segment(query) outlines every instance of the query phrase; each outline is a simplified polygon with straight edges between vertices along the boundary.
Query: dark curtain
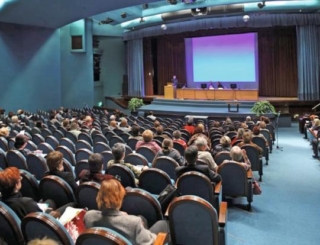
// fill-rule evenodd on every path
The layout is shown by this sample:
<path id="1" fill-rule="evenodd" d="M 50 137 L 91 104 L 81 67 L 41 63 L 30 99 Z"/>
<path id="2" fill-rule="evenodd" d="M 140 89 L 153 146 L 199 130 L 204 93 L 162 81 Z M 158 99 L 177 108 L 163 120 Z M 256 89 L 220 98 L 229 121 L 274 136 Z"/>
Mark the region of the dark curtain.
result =
<path id="1" fill-rule="evenodd" d="M 153 74 L 154 76 L 153 67 L 154 66 L 153 64 L 151 48 L 151 39 L 146 39 L 145 41 L 144 39 L 143 51 L 144 57 L 143 55 L 144 71 L 145 91 L 145 95 L 149 96 L 154 95 L 153 90 Z"/>
<path id="2" fill-rule="evenodd" d="M 156 37 L 158 46 L 157 53 L 151 54 L 157 56 L 157 67 L 153 67 L 158 70 L 158 87 L 159 95 L 164 95 L 164 85 L 171 79 L 173 75 L 176 75 L 180 83 L 186 82 L 185 51 L 184 38 L 237 33 L 254 32 L 258 32 L 259 80 L 259 96 L 282 97 L 293 97 L 297 96 L 298 83 L 297 72 L 297 58 L 296 35 L 295 27 L 274 27 L 272 28 L 235 28 L 225 29 L 205 30 L 160 36 Z M 149 39 L 145 37 L 145 41 Z"/>

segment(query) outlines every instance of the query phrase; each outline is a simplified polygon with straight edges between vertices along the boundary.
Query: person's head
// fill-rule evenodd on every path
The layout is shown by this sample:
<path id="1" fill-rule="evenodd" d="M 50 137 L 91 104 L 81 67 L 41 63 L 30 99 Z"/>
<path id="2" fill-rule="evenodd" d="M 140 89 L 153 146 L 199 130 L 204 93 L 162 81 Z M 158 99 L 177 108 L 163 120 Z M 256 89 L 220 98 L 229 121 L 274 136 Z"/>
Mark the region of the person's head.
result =
<path id="1" fill-rule="evenodd" d="M 116 120 L 116 116 L 115 115 L 111 115 L 110 118 L 111 121 Z"/>
<path id="2" fill-rule="evenodd" d="M 247 144 L 251 143 L 252 137 L 252 132 L 250 131 L 246 131 L 243 135 L 243 141 L 246 145 Z"/>
<path id="3" fill-rule="evenodd" d="M 244 128 L 239 128 L 237 132 L 237 137 L 238 139 L 242 139 L 243 135 L 245 131 Z"/>
<path id="4" fill-rule="evenodd" d="M 140 130 L 140 126 L 135 124 L 133 126 L 132 124 L 131 131 L 131 135 L 134 136 L 134 137 L 139 135 Z"/>
<path id="5" fill-rule="evenodd" d="M 119 210 L 122 205 L 123 199 L 126 193 L 124 188 L 120 182 L 118 180 L 114 179 L 110 179 L 108 180 L 104 180 L 101 184 L 101 186 L 97 195 L 96 201 L 99 210 L 110 209 L 114 209 Z"/>
<path id="6" fill-rule="evenodd" d="M 179 130 L 175 130 L 172 135 L 174 139 L 180 139 L 181 137 L 181 132 Z"/>
<path id="7" fill-rule="evenodd" d="M 252 130 L 253 135 L 259 135 L 260 134 L 260 130 L 259 126 L 254 126 Z"/>
<path id="8" fill-rule="evenodd" d="M 204 125 L 201 123 L 199 123 L 196 127 L 194 131 L 195 134 L 202 133 L 204 133 Z"/>
<path id="9" fill-rule="evenodd" d="M 231 124 L 230 126 L 229 124 L 228 131 L 235 131 L 235 128 L 233 124 Z"/>
<path id="10" fill-rule="evenodd" d="M 41 129 L 43 126 L 43 125 L 42 121 L 37 121 L 35 127 L 36 125 L 36 127 Z"/>
<path id="11" fill-rule="evenodd" d="M 151 142 L 153 139 L 153 132 L 150 130 L 149 129 L 145 130 L 142 134 L 142 135 L 144 142 Z"/>
<path id="12" fill-rule="evenodd" d="M 0 171 L 0 191 L 3 199 L 4 199 L 10 196 L 11 194 L 16 192 L 20 190 L 21 188 L 21 179 L 19 169 L 15 167 L 8 167 L 2 171 Z"/>
<path id="13" fill-rule="evenodd" d="M 173 145 L 173 141 L 171 139 L 165 138 L 162 143 L 162 147 L 163 151 L 170 151 L 168 150 L 172 149 Z"/>
<path id="14" fill-rule="evenodd" d="M 68 128 L 69 127 L 69 123 L 70 123 L 69 119 L 64 119 L 62 123 L 62 125 L 64 128 Z"/>
<path id="15" fill-rule="evenodd" d="M 266 123 L 264 121 L 260 121 L 259 125 L 261 129 L 265 129 L 266 127 Z"/>
<path id="16" fill-rule="evenodd" d="M 111 120 L 113 121 L 110 121 L 110 126 L 114 128 L 117 128 L 117 122 L 115 120 Z"/>
<path id="17" fill-rule="evenodd" d="M 15 139 L 14 147 L 17 149 L 22 149 L 27 145 L 28 139 L 25 135 L 22 134 L 18 134 Z"/>
<path id="18" fill-rule="evenodd" d="M 187 124 L 188 126 L 192 126 L 194 122 L 193 118 L 191 117 L 190 116 L 187 122 Z"/>
<path id="19" fill-rule="evenodd" d="M 63 169 L 63 154 L 61 152 L 57 151 L 53 151 L 48 154 L 46 159 L 47 165 L 50 171 L 60 170 L 61 172 Z"/>
<path id="20" fill-rule="evenodd" d="M 232 122 L 232 120 L 228 117 L 227 116 L 225 123 L 227 124 L 231 124 Z"/>
<path id="21" fill-rule="evenodd" d="M 3 127 L 1 128 L 0 129 L 0 137 L 8 137 L 10 133 L 10 131 L 8 127 Z"/>
<path id="22" fill-rule="evenodd" d="M 83 121 L 85 122 L 83 123 L 87 126 L 91 126 L 93 121 L 92 117 L 90 116 L 86 116 Z"/>
<path id="23" fill-rule="evenodd" d="M 20 108 L 17 112 L 17 115 L 21 115 L 24 114 L 24 111 L 21 109 Z"/>
<path id="24" fill-rule="evenodd" d="M 173 79 L 176 79 L 176 75 L 173 75 Z"/>
<path id="25" fill-rule="evenodd" d="M 36 238 L 38 239 L 34 239 L 30 241 L 29 241 L 27 245 L 58 245 L 60 244 L 56 241 L 55 240 L 44 237 L 45 238 L 40 239 Z"/>
<path id="26" fill-rule="evenodd" d="M 245 123 L 241 123 L 240 126 L 241 128 L 246 129 L 248 128 L 248 125 Z"/>
<path id="27" fill-rule="evenodd" d="M 155 120 L 154 123 L 154 127 L 157 128 L 159 126 L 161 126 L 160 122 L 157 120 Z"/>
<path id="28" fill-rule="evenodd" d="M 230 151 L 230 155 L 231 159 L 238 162 L 242 160 L 242 151 L 240 147 L 238 146 L 233 146 Z"/>
<path id="29" fill-rule="evenodd" d="M 74 121 L 71 123 L 70 130 L 79 130 L 79 126 L 77 122 L 75 121 Z"/>
<path id="30" fill-rule="evenodd" d="M 127 119 L 125 118 L 121 118 L 120 127 L 127 127 L 128 126 Z"/>
<path id="31" fill-rule="evenodd" d="M 112 153 L 114 157 L 114 160 L 117 162 L 121 160 L 125 157 L 125 145 L 122 143 L 116 143 L 112 148 Z"/>
<path id="32" fill-rule="evenodd" d="M 265 117 L 264 120 L 265 123 L 268 124 L 270 123 L 270 119 L 267 117 Z"/>
<path id="33" fill-rule="evenodd" d="M 264 121 L 265 120 L 265 116 L 260 116 L 260 121 Z"/>
<path id="34" fill-rule="evenodd" d="M 150 111 L 149 114 L 151 117 L 153 115 L 153 111 Z"/>
<path id="35" fill-rule="evenodd" d="M 219 126 L 220 128 L 220 123 L 217 121 L 216 120 L 213 124 L 213 126 L 218 128 Z"/>
<path id="36" fill-rule="evenodd" d="M 251 117 L 249 116 L 246 117 L 246 122 L 250 122 L 251 121 Z"/>
<path id="37" fill-rule="evenodd" d="M 157 135 L 161 135 L 163 132 L 163 125 L 162 127 L 161 125 L 156 128 L 156 133 Z"/>
<path id="38" fill-rule="evenodd" d="M 13 117 L 12 115 L 11 121 L 12 119 L 12 123 L 19 123 L 19 121 L 18 116 L 14 115 Z"/>
<path id="39" fill-rule="evenodd" d="M 227 136 L 222 136 L 220 139 L 220 143 L 223 147 L 227 147 L 230 146 L 231 142 L 231 139 Z"/>
<path id="40" fill-rule="evenodd" d="M 13 115 L 14 117 L 14 112 L 13 111 L 9 111 L 8 116 L 8 117 L 12 119 Z"/>
<path id="41" fill-rule="evenodd" d="M 195 146 L 190 146 L 185 150 L 184 157 L 185 155 L 185 159 L 188 165 L 196 165 L 196 163 L 198 156 L 198 148 Z"/>
<path id="42" fill-rule="evenodd" d="M 195 144 L 197 148 L 199 151 L 203 151 L 206 150 L 207 146 L 207 140 L 203 137 L 198 137 L 195 142 Z"/>
<path id="43" fill-rule="evenodd" d="M 93 153 L 95 154 L 90 155 L 88 160 L 89 170 L 90 172 L 94 173 L 98 173 L 102 171 L 103 167 L 103 157 L 102 155 L 98 153 Z"/>

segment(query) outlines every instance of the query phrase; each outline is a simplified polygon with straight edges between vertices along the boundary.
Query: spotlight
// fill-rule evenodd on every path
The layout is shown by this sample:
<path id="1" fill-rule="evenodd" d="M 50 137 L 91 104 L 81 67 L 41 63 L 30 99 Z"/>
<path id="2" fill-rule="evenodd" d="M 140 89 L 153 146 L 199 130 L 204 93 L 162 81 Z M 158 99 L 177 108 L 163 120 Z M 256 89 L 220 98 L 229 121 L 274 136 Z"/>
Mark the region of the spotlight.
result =
<path id="1" fill-rule="evenodd" d="M 148 3 L 142 5 L 143 9 L 148 9 Z"/>
<path id="2" fill-rule="evenodd" d="M 142 16 L 140 19 L 140 23 L 146 22 L 145 21 L 143 17 Z"/>
<path id="3" fill-rule="evenodd" d="M 126 12 L 123 12 L 121 15 L 122 18 L 126 18 L 127 16 Z"/>
<path id="4" fill-rule="evenodd" d="M 265 1 L 262 1 L 262 3 L 258 3 L 257 6 L 257 7 L 261 9 L 265 7 L 266 6 Z"/>
<path id="5" fill-rule="evenodd" d="M 248 22 L 250 18 L 250 16 L 248 15 L 244 15 L 243 17 L 243 21 L 246 22 Z"/>
<path id="6" fill-rule="evenodd" d="M 177 0 L 167 0 L 167 4 L 168 3 L 172 5 L 176 5 L 177 4 Z"/>
<path id="7" fill-rule="evenodd" d="M 167 25 L 166 24 L 162 24 L 161 27 L 162 30 L 166 30 L 167 29 Z"/>

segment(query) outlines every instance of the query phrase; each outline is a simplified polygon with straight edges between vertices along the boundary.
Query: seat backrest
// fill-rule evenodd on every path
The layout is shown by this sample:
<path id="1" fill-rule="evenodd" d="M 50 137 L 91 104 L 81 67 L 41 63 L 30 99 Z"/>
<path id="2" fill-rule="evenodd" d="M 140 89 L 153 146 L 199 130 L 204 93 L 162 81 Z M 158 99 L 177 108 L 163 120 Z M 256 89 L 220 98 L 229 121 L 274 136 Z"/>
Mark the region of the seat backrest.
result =
<path id="1" fill-rule="evenodd" d="M 61 138 L 62 139 L 64 136 L 64 135 L 60 130 L 57 130 L 53 131 L 52 135 L 53 135 L 59 142 Z"/>
<path id="2" fill-rule="evenodd" d="M 31 213 L 24 217 L 21 223 L 21 229 L 26 241 L 29 241 L 36 238 L 41 238 L 45 237 L 50 238 L 57 241 L 61 244 L 66 245 L 75 245 L 71 237 L 68 232 L 60 222 L 56 219 L 48 214 L 39 212 L 34 212 L 36 213 Z"/>
<path id="3" fill-rule="evenodd" d="M 88 160 L 80 160 L 82 161 L 78 161 L 75 166 L 74 170 L 76 178 L 77 179 L 79 179 L 79 174 L 80 174 L 82 170 L 89 170 L 89 165 Z"/>
<path id="4" fill-rule="evenodd" d="M 87 141 L 83 140 L 78 140 L 75 144 L 76 151 L 80 150 L 81 149 L 86 149 L 92 151 L 92 147 Z"/>
<path id="5" fill-rule="evenodd" d="M 179 152 L 181 156 L 185 156 L 184 155 L 185 148 L 181 144 L 177 142 L 173 142 L 173 148 L 177 150 L 179 151 L 177 152 Z"/>
<path id="6" fill-rule="evenodd" d="M 250 161 L 251 165 L 251 167 L 252 171 L 256 171 L 260 170 L 259 158 L 259 154 L 258 150 L 251 145 L 247 144 L 244 145 L 240 148 L 245 150 L 248 157 Z"/>
<path id="7" fill-rule="evenodd" d="M 77 151 L 75 155 L 76 161 L 77 162 L 78 162 L 82 160 L 88 160 L 90 155 L 94 154 L 93 153 L 93 152 L 87 149 L 80 149 L 78 150 Z"/>
<path id="8" fill-rule="evenodd" d="M 252 142 L 259 146 L 259 147 L 263 149 L 263 156 L 267 155 L 266 154 L 267 149 L 265 140 L 261 137 L 253 137 L 252 140 Z"/>
<path id="9" fill-rule="evenodd" d="M 142 155 L 138 153 L 132 153 L 125 156 L 124 162 L 129 163 L 136 166 L 139 165 L 149 166 L 148 165 L 148 160 Z"/>
<path id="10" fill-rule="evenodd" d="M 100 184 L 97 183 L 92 181 L 82 183 L 78 188 L 75 194 L 78 206 L 81 208 L 86 208 L 89 210 L 98 210 L 96 199 L 98 192 L 100 188 Z"/>
<path id="11" fill-rule="evenodd" d="M 131 149 L 134 150 L 135 150 L 137 142 L 138 142 L 138 140 L 134 138 L 130 138 L 132 139 L 128 139 L 126 143 L 127 143 L 128 147 L 129 145 Z"/>
<path id="12" fill-rule="evenodd" d="M 126 132 L 122 132 L 119 136 L 123 139 L 124 142 L 128 142 L 127 141 L 131 135 L 130 134 Z"/>
<path id="13" fill-rule="evenodd" d="M 58 147 L 59 143 L 59 142 L 54 136 L 50 135 L 49 137 L 48 135 L 45 139 L 45 142 L 49 144 L 53 149 L 56 149 Z"/>
<path id="14" fill-rule="evenodd" d="M 209 178 L 203 174 L 199 172 L 193 171 L 189 171 L 180 176 L 177 181 L 177 188 L 180 194 L 183 195 L 194 195 L 202 198 L 207 201 L 213 205 L 214 205 L 214 189 L 212 184 Z"/>
<path id="15" fill-rule="evenodd" d="M 222 190 L 223 196 L 247 196 L 248 192 L 248 185 L 247 172 L 245 168 L 239 164 L 232 161 L 231 161 L 223 163 L 219 166 L 217 172 L 221 175 L 222 181 Z"/>
<path id="16" fill-rule="evenodd" d="M 21 183 L 22 184 L 21 187 L 20 191 L 22 195 L 22 196 L 31 198 L 37 202 L 41 199 L 39 189 L 39 185 L 37 180 L 32 174 L 25 170 L 20 169 L 20 174 L 22 178 Z"/>
<path id="17" fill-rule="evenodd" d="M 128 189 L 127 188 L 125 197 L 124 197 L 122 205 L 121 210 L 128 213 L 128 214 L 135 215 L 140 215 L 144 217 L 147 221 L 148 223 L 148 227 L 150 227 L 156 222 L 163 219 L 163 215 L 162 213 L 161 206 L 157 199 L 148 192 L 141 189 L 134 188 L 132 189 Z"/>
<path id="18" fill-rule="evenodd" d="M 153 168 L 152 168 L 142 171 L 139 177 L 139 187 L 153 194 L 159 195 L 165 188 L 168 184 L 171 184 L 171 181 L 169 175 L 163 171 L 159 169 Z"/>
<path id="19" fill-rule="evenodd" d="M 42 134 L 41 130 L 37 127 L 33 127 L 31 130 L 31 134 L 34 134 L 32 135 L 37 134 L 43 135 Z"/>
<path id="20" fill-rule="evenodd" d="M 214 160 L 215 161 L 217 165 L 219 165 L 225 160 L 231 160 L 230 152 L 228 151 L 222 151 L 220 152 L 219 152 L 215 155 Z"/>
<path id="21" fill-rule="evenodd" d="M 49 175 L 42 178 L 39 185 L 39 189 L 41 196 L 44 200 L 51 199 L 56 203 L 57 207 L 60 207 L 70 202 L 75 202 L 75 199 L 74 194 L 69 184 L 59 177 L 51 175 Z"/>
<path id="22" fill-rule="evenodd" d="M 182 244 L 186 245 L 203 244 L 217 245 L 221 243 L 219 243 L 219 235 L 218 216 L 215 210 L 210 203 L 201 198 L 193 196 L 180 196 L 173 200 L 169 207 L 169 222 L 171 239 L 173 244 Z"/>
<path id="23" fill-rule="evenodd" d="M 100 245 L 132 245 L 132 243 L 123 236 L 117 232 L 113 230 L 107 228 L 101 227 L 93 227 L 95 228 L 90 228 L 82 232 L 77 239 L 76 244 L 77 245 L 87 245 L 91 244 Z"/>
<path id="24" fill-rule="evenodd" d="M 94 153 L 101 153 L 105 151 L 111 151 L 111 150 L 110 146 L 103 142 L 98 142 L 94 144 L 93 149 Z"/>
<path id="25" fill-rule="evenodd" d="M 147 159 L 149 163 L 152 163 L 153 159 L 154 161 L 155 155 L 154 150 L 153 152 L 150 148 L 143 146 L 142 146 L 138 148 L 136 152 L 142 155 Z"/>
<path id="26" fill-rule="evenodd" d="M 93 142 L 91 137 L 88 133 L 82 132 L 78 135 L 78 140 L 83 140 L 90 144 L 92 147 Z"/>
<path id="27" fill-rule="evenodd" d="M 66 132 L 65 137 L 69 139 L 75 144 L 77 141 L 77 137 L 73 134 L 70 132 Z"/>
<path id="28" fill-rule="evenodd" d="M 55 149 L 58 151 L 62 153 L 64 158 L 68 160 L 72 166 L 75 166 L 76 161 L 75 160 L 74 154 L 70 151 L 70 149 L 65 146 L 59 146 Z"/>
<path id="29" fill-rule="evenodd" d="M 7 161 L 8 167 L 18 167 L 16 168 L 21 169 L 28 170 L 28 166 L 27 165 L 26 160 L 22 153 L 17 150 L 9 150 L 6 155 L 7 157 Z"/>
<path id="30" fill-rule="evenodd" d="M 108 144 L 108 139 L 102 134 L 97 134 L 93 136 L 93 144 L 97 143 L 98 142 L 102 142 Z"/>
<path id="31" fill-rule="evenodd" d="M 26 159 L 29 171 L 32 174 L 37 178 L 35 179 L 42 180 L 40 179 L 44 176 L 45 172 L 49 171 L 45 158 L 43 156 L 32 153 L 29 153 Z"/>
<path id="32" fill-rule="evenodd" d="M 111 148 L 117 143 L 125 143 L 123 139 L 119 136 L 112 136 L 109 141 L 109 144 Z"/>
<path id="33" fill-rule="evenodd" d="M 25 244 L 23 235 L 21 231 L 20 226 L 21 221 L 20 220 L 14 211 L 8 206 L 4 203 L 0 201 L 0 237 L 2 237 L 6 243 L 6 244 L 11 245 L 17 244 L 18 245 L 23 245 Z"/>
<path id="34" fill-rule="evenodd" d="M 53 151 L 54 151 L 54 150 L 51 145 L 45 142 L 41 143 L 38 145 L 38 150 L 41 150 L 43 154 L 48 154 Z"/>
<path id="35" fill-rule="evenodd" d="M 216 145 L 220 144 L 220 138 L 218 139 L 213 139 L 211 142 L 211 148 L 214 149 Z"/>
<path id="36" fill-rule="evenodd" d="M 7 141 L 4 137 L 0 137 L 0 147 L 4 152 L 5 150 L 5 152 L 9 150 L 8 143 Z"/>
<path id="37" fill-rule="evenodd" d="M 129 155 L 129 154 L 133 153 L 133 152 L 132 148 L 128 145 L 125 144 L 125 156 Z"/>
<path id="38" fill-rule="evenodd" d="M 72 153 L 75 153 L 76 150 L 75 145 L 69 138 L 61 138 L 59 142 L 59 146 L 64 146 L 68 148 Z"/>
<path id="39" fill-rule="evenodd" d="M 107 165 L 110 160 L 114 160 L 114 157 L 111 151 L 104 151 L 100 154 L 103 156 L 103 164 L 104 162 L 103 170 L 106 170 L 108 166 Z"/>
<path id="40" fill-rule="evenodd" d="M 114 164 L 111 166 L 106 170 L 108 174 L 115 176 L 119 176 L 121 179 L 121 183 L 123 186 L 124 187 L 130 186 L 131 187 L 136 187 L 134 174 L 133 173 L 129 168 L 123 165 L 119 164 Z"/>
<path id="41" fill-rule="evenodd" d="M 153 165 L 152 167 L 160 169 L 167 173 L 170 177 L 171 179 L 176 180 L 176 173 L 175 168 L 179 166 L 179 165 L 176 161 L 169 157 L 165 156 L 160 156 L 162 157 L 159 157 L 153 161 Z"/>
<path id="42" fill-rule="evenodd" d="M 1 169 L 5 169 L 7 167 L 6 152 L 2 149 L 0 147 L 0 167 Z"/>
<path id="43" fill-rule="evenodd" d="M 37 150 L 37 145 L 33 142 L 29 140 L 27 143 L 26 147 L 25 148 L 31 151 L 33 151 Z"/>
<path id="44" fill-rule="evenodd" d="M 32 137 L 32 141 L 37 145 L 38 145 L 43 142 L 45 142 L 45 140 L 43 136 L 39 134 L 34 134 Z"/>

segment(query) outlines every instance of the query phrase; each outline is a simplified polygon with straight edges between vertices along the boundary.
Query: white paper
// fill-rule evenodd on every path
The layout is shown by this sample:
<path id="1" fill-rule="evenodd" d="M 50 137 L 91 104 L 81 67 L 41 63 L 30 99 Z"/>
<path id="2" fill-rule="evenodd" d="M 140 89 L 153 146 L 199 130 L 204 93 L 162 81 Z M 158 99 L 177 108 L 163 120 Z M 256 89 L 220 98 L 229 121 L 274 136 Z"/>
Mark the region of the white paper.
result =
<path id="1" fill-rule="evenodd" d="M 84 209 L 75 208 L 71 207 L 67 207 L 65 211 L 62 216 L 61 216 L 59 220 L 61 224 L 65 225 L 66 223 L 70 221 L 75 217 L 76 217 L 78 213 L 79 213 Z"/>

